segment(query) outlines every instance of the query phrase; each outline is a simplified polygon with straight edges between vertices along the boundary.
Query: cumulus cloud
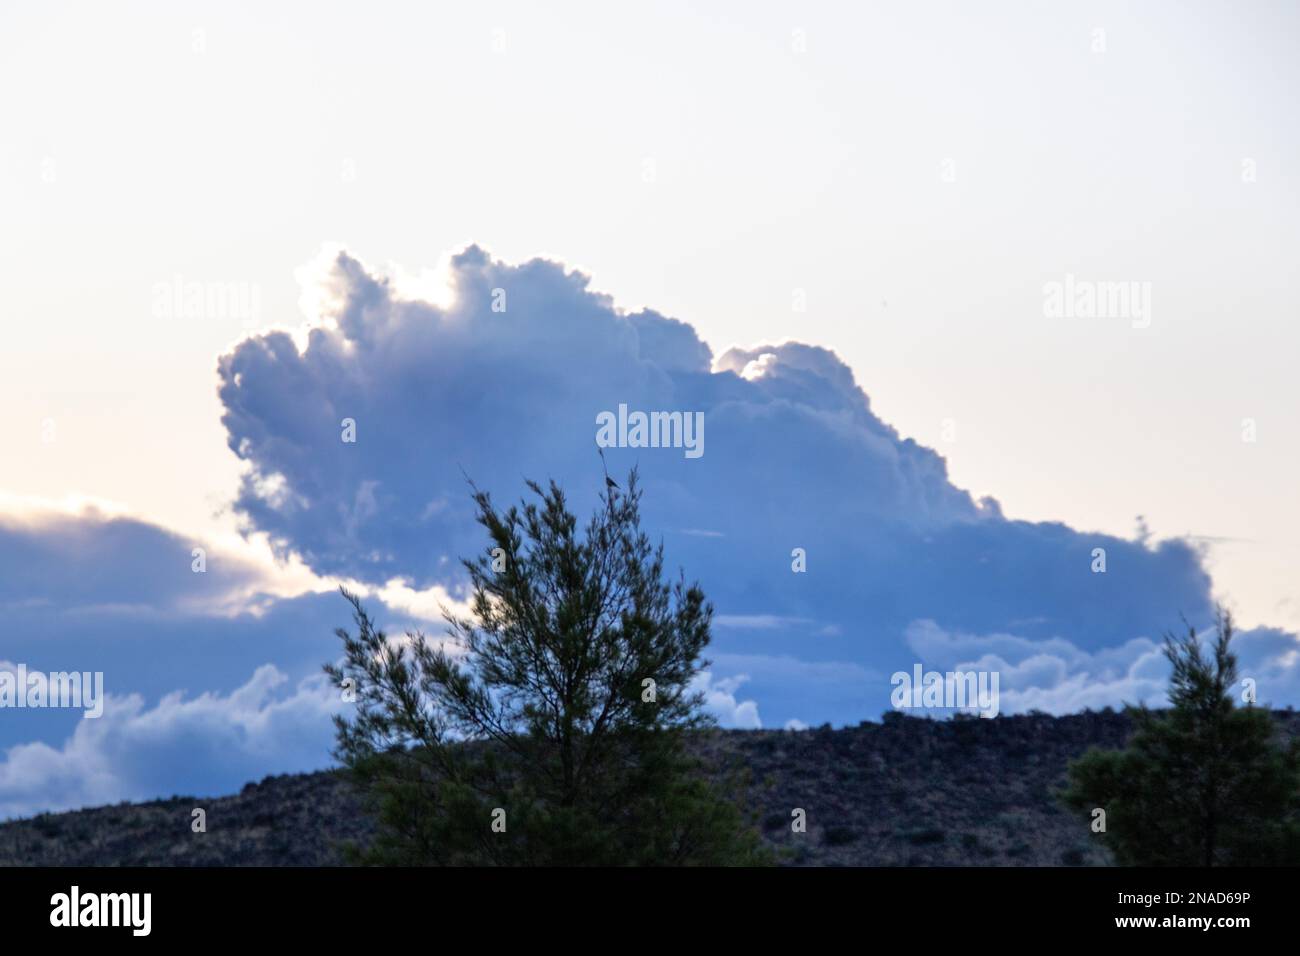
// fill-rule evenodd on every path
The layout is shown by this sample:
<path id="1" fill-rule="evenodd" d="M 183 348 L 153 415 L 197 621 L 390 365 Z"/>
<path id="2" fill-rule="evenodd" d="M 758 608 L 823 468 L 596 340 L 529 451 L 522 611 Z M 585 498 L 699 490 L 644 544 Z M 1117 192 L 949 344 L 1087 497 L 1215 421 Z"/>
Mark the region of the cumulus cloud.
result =
<path id="1" fill-rule="evenodd" d="M 646 310 L 625 316 L 581 275 L 540 259 L 510 267 L 472 247 L 451 260 L 455 302 L 447 308 L 398 298 L 391 285 L 341 253 L 330 276 L 332 313 L 309 333 L 301 351 L 288 333 L 277 332 L 247 340 L 219 363 L 230 447 L 250 465 L 237 505 L 252 524 L 323 572 L 377 578 L 400 573 L 427 584 L 456 573 L 456 549 L 477 544 L 461 469 L 485 484 L 514 492 L 521 474 L 554 474 L 593 488 L 595 416 L 622 403 L 634 409 L 705 411 L 708 429 L 707 462 L 641 461 L 662 511 L 685 518 L 676 526 L 729 533 L 709 520 L 725 504 L 728 523 L 780 507 L 779 494 L 797 489 L 804 500 L 858 478 L 865 487 L 839 503 L 845 518 L 890 518 L 914 527 L 981 517 L 969 496 L 948 484 L 942 459 L 878 422 L 847 368 L 831 352 L 794 343 L 770 347 L 768 373 L 755 382 L 738 376 L 748 354 L 732 349 L 711 370 L 709 350 L 687 325 Z M 772 495 L 745 493 L 728 505 L 720 495 L 729 480 L 754 481 L 740 470 L 745 460 L 761 465 Z M 341 441 L 342 420 L 357 422 L 357 443 Z M 809 464 L 833 460 L 837 465 L 830 475 Z M 829 513 L 815 527 L 831 526 Z"/>
<path id="2" fill-rule="evenodd" d="M 719 725 L 725 728 L 746 729 L 761 729 L 762 723 L 756 701 L 750 699 L 738 701 L 735 693 L 750 678 L 743 673 L 724 678 L 715 678 L 709 669 L 699 671 L 691 686 L 691 690 L 703 694 L 705 707 L 718 721 Z"/>
<path id="3" fill-rule="evenodd" d="M 248 468 L 235 506 L 248 525 L 321 572 L 380 582 L 402 575 L 416 588 L 442 587 L 455 596 L 465 584 L 457 560 L 485 546 L 466 493 L 465 473 L 500 498 L 515 499 L 525 477 L 560 479 L 576 505 L 594 505 L 603 478 L 593 448 L 598 414 L 619 408 L 703 413 L 707 436 L 703 458 L 687 459 L 677 449 L 609 449 L 605 455 L 616 473 L 637 465 L 644 479 L 646 524 L 664 539 L 671 560 L 699 578 L 719 610 L 716 652 L 848 664 L 885 675 L 907 662 L 906 628 L 920 618 L 972 633 L 1014 632 L 1028 640 L 1065 639 L 1085 653 L 1156 635 L 1181 613 L 1204 617 L 1212 605 L 1211 584 L 1196 548 L 1184 542 L 1118 538 L 1047 523 L 1008 520 L 993 499 L 978 501 L 949 481 L 945 460 L 880 420 L 848 367 L 831 350 L 794 342 L 728 349 L 716 357 L 689 325 L 649 310 L 623 312 L 583 275 L 554 262 L 503 263 L 474 245 L 449 260 L 450 298 L 438 303 L 410 298 L 344 251 L 333 255 L 324 274 L 321 317 L 301 339 L 276 331 L 245 340 L 219 362 L 228 443 Z M 849 722 L 887 707 L 889 682 L 881 678 L 855 695 L 845 692 L 814 718 Z M 1107 552 L 1107 573 L 1091 573 L 1094 548 Z M 797 711 L 789 695 L 772 709 L 780 721 Z M 341 441 L 342 420 L 356 421 L 357 442 Z M 796 547 L 806 554 L 806 573 L 791 570 Z"/>
<path id="4" fill-rule="evenodd" d="M 1061 638 L 1033 640 L 1006 633 L 981 635 L 946 631 L 931 620 L 921 620 L 908 627 L 907 643 L 927 670 L 998 673 L 1000 688 L 1000 712 L 1010 714 L 1038 710 L 1058 715 L 1082 710 L 1138 704 L 1159 707 L 1166 704 L 1170 668 L 1160 639 L 1134 638 L 1119 645 L 1088 652 Z M 1232 644 L 1238 657 L 1240 679 L 1254 679 L 1258 702 L 1271 706 L 1300 699 L 1300 652 L 1294 635 L 1270 629 L 1256 629 L 1239 633 Z M 1198 631 L 1205 640 L 1212 632 L 1208 625 Z M 1240 683 L 1234 692 L 1240 695 L 1245 686 Z"/>
<path id="5" fill-rule="evenodd" d="M 995 673 L 999 676 L 1000 712 L 1008 714 L 1038 710 L 1056 714 L 1142 703 L 1159 706 L 1168 685 L 1168 667 L 1159 641 L 1143 637 L 1090 653 L 1061 638 L 1033 640 L 1006 633 L 982 635 L 946 631 L 931 620 L 921 620 L 908 627 L 907 643 L 927 670 Z"/>
<path id="6" fill-rule="evenodd" d="M 322 674 L 288 687 L 288 678 L 271 664 L 257 668 L 247 682 L 227 695 L 205 692 L 188 699 L 179 691 L 168 694 L 150 709 L 141 694 L 109 695 L 102 718 L 80 721 L 60 747 L 36 741 L 9 747 L 0 763 L 0 818 L 173 794 L 204 796 L 232 792 L 248 781 L 270 774 L 318 769 L 328 765 L 332 734 L 330 716 L 338 706 L 338 696 Z"/>

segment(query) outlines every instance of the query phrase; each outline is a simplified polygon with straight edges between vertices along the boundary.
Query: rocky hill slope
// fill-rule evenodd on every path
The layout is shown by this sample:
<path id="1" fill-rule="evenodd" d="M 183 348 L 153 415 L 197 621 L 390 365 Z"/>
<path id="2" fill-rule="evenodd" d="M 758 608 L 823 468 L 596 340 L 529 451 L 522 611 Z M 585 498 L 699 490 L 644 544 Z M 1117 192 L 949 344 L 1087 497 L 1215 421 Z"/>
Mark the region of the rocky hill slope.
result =
<path id="1" fill-rule="evenodd" d="M 934 721 L 889 714 L 882 723 L 801 731 L 713 731 L 698 739 L 702 754 L 716 765 L 739 763 L 750 771 L 750 800 L 764 837 L 793 865 L 1104 865 L 1109 861 L 1086 824 L 1063 811 L 1052 795 L 1063 782 L 1067 763 L 1091 746 L 1122 747 L 1131 727 L 1124 714 L 1103 711 L 1059 717 L 1040 715 Z M 210 798 L 184 797 L 45 815 L 0 825 L 0 865 L 337 865 L 341 841 L 365 841 L 372 828 L 344 777 L 336 772 L 271 777 L 247 785 L 238 795 Z M 1279 723 L 1292 735 L 1300 731 L 1300 714 L 1278 712 Z M 207 832 L 191 832 L 192 810 L 206 810 Z M 792 810 L 806 811 L 807 833 L 791 832 Z"/>

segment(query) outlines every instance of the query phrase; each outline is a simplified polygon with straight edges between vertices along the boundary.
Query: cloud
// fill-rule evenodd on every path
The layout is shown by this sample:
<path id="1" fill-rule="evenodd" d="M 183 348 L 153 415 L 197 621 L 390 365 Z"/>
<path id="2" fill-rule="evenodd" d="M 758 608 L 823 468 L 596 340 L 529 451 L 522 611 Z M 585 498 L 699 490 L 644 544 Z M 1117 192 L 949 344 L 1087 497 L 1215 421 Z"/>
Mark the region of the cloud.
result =
<path id="1" fill-rule="evenodd" d="M 287 676 L 270 664 L 257 668 L 246 682 L 227 695 L 205 692 L 187 700 L 181 692 L 169 693 L 150 709 L 141 694 L 109 695 L 102 718 L 81 721 L 59 748 L 36 741 L 9 747 L 0 761 L 0 818 L 179 793 L 201 797 L 232 792 L 248 781 L 273 773 L 308 771 L 328 766 L 332 734 L 330 716 L 340 704 L 324 675 L 309 678 L 289 689 Z"/>
<path id="2" fill-rule="evenodd" d="M 334 629 L 349 622 L 351 612 L 333 584 L 296 567 L 274 569 L 255 549 L 197 540 L 133 517 L 96 508 L 59 509 L 26 501 L 20 513 L 0 513 L 0 608 L 5 613 L 0 670 L 24 664 L 30 673 L 102 672 L 105 691 L 118 709 L 126 702 L 171 701 L 180 688 L 190 713 L 198 706 L 188 699 L 243 702 L 250 674 L 265 664 L 294 684 L 320 676 L 322 664 L 341 653 Z M 92 799 L 96 779 L 104 778 L 131 745 L 145 746 L 137 734 L 120 739 L 83 727 L 80 710 L 65 708 L 0 709 L 0 753 L 8 751 L 24 760 L 73 774 L 75 763 L 50 756 L 71 739 L 73 751 L 89 770 L 64 789 Z M 440 605 L 462 612 L 466 609 L 441 587 L 417 591 L 399 578 L 374 586 L 349 581 L 394 634 L 440 622 Z M 331 732 L 327 719 L 317 734 L 286 738 L 288 765 L 323 765 Z M 184 759 L 157 765 L 158 777 L 112 777 L 112 787 L 128 787 L 133 779 L 155 779 L 162 794 L 184 789 L 191 774 Z M 229 730 L 216 721 L 193 730 L 195 753 L 216 752 Z M 241 787 L 240 766 L 215 760 L 213 785 L 224 789 Z M 206 571 L 195 573 L 194 546 L 206 547 Z M 282 772 L 269 761 L 262 772 Z M 198 740 L 210 730 L 214 741 Z M 64 790 L 50 789 L 51 801 Z"/>
<path id="3" fill-rule="evenodd" d="M 223 551 L 203 541 L 189 540 L 145 521 L 88 507 L 76 513 L 50 510 L 0 513 L 0 608 L 49 606 L 65 616 L 112 610 L 149 609 L 159 613 L 202 610 L 217 611 L 242 601 L 261 579 L 262 571 L 245 557 Z M 196 573 L 194 548 L 203 549 L 203 573 Z"/>
<path id="4" fill-rule="evenodd" d="M 719 725 L 725 728 L 746 729 L 759 729 L 763 726 L 755 700 L 737 701 L 736 692 L 749 679 L 748 675 L 740 674 L 721 679 L 715 678 L 709 669 L 699 671 L 690 689 L 704 694 L 705 708 L 717 718 Z"/>
<path id="5" fill-rule="evenodd" d="M 1119 538 L 1052 523 L 1008 520 L 993 499 L 976 500 L 949 481 L 945 460 L 880 420 L 850 370 L 833 352 L 797 341 L 729 349 L 715 358 L 689 325 L 648 310 L 624 313 L 584 275 L 550 261 L 505 264 L 474 245 L 450 259 L 446 275 L 453 294 L 440 304 L 409 298 L 343 251 L 325 262 L 319 319 L 299 340 L 281 331 L 249 338 L 219 360 L 227 442 L 247 466 L 235 508 L 250 529 L 265 532 L 281 553 L 298 555 L 316 571 L 382 583 L 400 575 L 418 590 L 436 586 L 463 595 L 459 558 L 485 547 L 467 495 L 465 473 L 500 499 L 515 500 L 526 477 L 559 479 L 578 510 L 593 506 L 603 480 L 594 448 L 597 415 L 625 403 L 630 409 L 703 412 L 707 436 L 704 456 L 690 461 L 675 449 L 621 448 L 606 451 L 612 472 L 638 466 L 643 476 L 645 524 L 665 541 L 670 562 L 698 577 L 718 609 L 714 652 L 853 664 L 866 672 L 888 674 L 908 660 L 907 627 L 922 618 L 968 633 L 1016 633 L 1028 640 L 1062 638 L 1086 653 L 1159 633 L 1181 613 L 1203 618 L 1212 606 L 1211 582 L 1196 548 L 1185 542 Z M 812 714 L 786 700 L 774 716 L 853 721 L 889 706 L 885 678 Z M 345 417 L 358 425 L 355 444 L 340 440 Z M 1095 548 L 1106 550 L 1107 572 L 1092 573 Z M 791 570 L 796 547 L 806 554 L 806 573 Z"/>
<path id="6" fill-rule="evenodd" d="M 923 667 L 941 671 L 998 672 L 1000 687 L 1000 712 L 1010 714 L 1039 710 L 1058 715 L 1082 710 L 1138 704 L 1160 707 L 1166 705 L 1170 669 L 1161 641 L 1138 637 L 1117 646 L 1086 652 L 1065 639 L 1032 640 L 1010 634 L 977 635 L 946 631 L 932 621 L 921 619 L 908 628 L 907 643 Z M 1294 635 L 1271 629 L 1256 629 L 1238 633 L 1232 644 L 1239 661 L 1239 677 L 1255 680 L 1258 703 L 1274 706 L 1300 699 L 1300 647 Z M 1207 621 L 1198 631 L 1204 637 L 1212 632 Z M 1240 695 L 1243 687 L 1240 681 L 1234 693 Z"/>
<path id="7" fill-rule="evenodd" d="M 1119 646 L 1090 653 L 1061 638 L 1033 640 L 1006 633 L 982 635 L 945 631 L 932 621 L 919 620 L 908 628 L 907 643 L 927 670 L 998 673 L 1001 713 L 1010 714 L 1037 710 L 1057 714 L 1142 703 L 1160 706 L 1168 685 L 1168 669 L 1160 642 L 1143 637 L 1132 639 Z"/>
<path id="8" fill-rule="evenodd" d="M 387 281 L 373 277 L 354 259 L 340 253 L 329 279 L 334 312 L 309 333 L 302 351 L 288 333 L 276 332 L 247 340 L 219 362 L 229 446 L 250 465 L 237 505 L 253 527 L 267 531 L 282 548 L 300 552 L 317 571 L 380 579 L 399 573 L 427 585 L 456 572 L 456 552 L 478 544 L 461 469 L 481 483 L 514 493 L 520 474 L 562 476 L 579 491 L 595 487 L 595 416 L 624 402 L 631 408 L 706 412 L 710 440 L 701 463 L 641 458 L 661 510 L 687 519 L 671 526 L 710 530 L 712 540 L 732 533 L 709 520 L 723 507 L 731 522 L 784 506 L 778 494 L 794 490 L 804 500 L 856 478 L 867 484 L 840 504 L 846 517 L 898 520 L 915 527 L 983 516 L 967 495 L 947 483 L 943 459 L 878 422 L 847 368 L 828 351 L 793 343 L 770 347 L 768 374 L 753 383 L 738 376 L 748 353 L 731 349 L 711 371 L 708 349 L 687 325 L 649 311 L 623 315 L 581 275 L 540 259 L 510 267 L 472 247 L 450 260 L 455 302 L 448 308 L 398 298 Z M 762 466 L 773 495 L 747 493 L 755 472 L 742 470 L 745 461 Z M 357 443 L 342 442 L 342 420 L 357 422 Z M 738 499 L 726 503 L 722 487 L 737 478 Z M 504 292 L 505 312 L 493 312 L 494 290 Z M 829 475 L 809 465 L 836 460 Z M 834 526 L 828 513 L 812 527 Z"/>
<path id="9" fill-rule="evenodd" d="M 332 628 L 349 623 L 349 607 L 334 591 L 277 598 L 259 591 L 258 567 L 212 553 L 207 574 L 192 573 L 188 539 L 136 519 L 90 511 L 72 515 L 0 516 L 0 564 L 15 572 L 0 580 L 0 600 L 6 604 L 6 641 L 0 670 L 12 671 L 22 662 L 33 675 L 55 670 L 103 671 L 106 695 L 102 717 L 87 721 L 76 708 L 29 708 L 0 710 L 0 818 L 183 793 L 201 797 L 231 792 L 267 774 L 313 770 L 330 765 L 336 696 L 320 669 L 341 652 Z M 424 628 L 436 636 L 443 606 L 462 615 L 469 609 L 439 586 L 418 591 L 399 577 L 376 586 L 354 581 L 379 621 L 399 641 L 403 630 Z M 760 727 L 756 702 L 735 697 L 745 676 L 717 678 L 707 672 L 698 686 L 723 726 Z M 247 593 L 254 610 L 231 611 L 228 595 Z"/>

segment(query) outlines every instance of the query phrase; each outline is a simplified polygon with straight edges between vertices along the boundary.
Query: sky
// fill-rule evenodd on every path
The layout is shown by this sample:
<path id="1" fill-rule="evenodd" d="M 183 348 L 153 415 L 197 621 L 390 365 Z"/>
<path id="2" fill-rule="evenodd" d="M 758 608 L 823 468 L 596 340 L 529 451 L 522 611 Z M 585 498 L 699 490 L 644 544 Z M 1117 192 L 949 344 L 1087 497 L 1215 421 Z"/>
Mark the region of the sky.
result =
<path id="1" fill-rule="evenodd" d="M 333 701 L 319 676 L 347 614 L 333 587 L 346 580 L 383 607 L 390 630 L 437 627 L 437 605 L 463 598 L 454 559 L 476 547 L 460 467 L 505 501 L 521 495 L 523 476 L 555 476 L 594 502 L 594 415 L 619 405 L 704 412 L 706 452 L 693 461 L 670 449 L 611 449 L 612 469 L 642 468 L 648 526 L 717 605 L 712 664 L 701 685 L 724 725 L 778 727 L 879 718 L 895 668 L 979 666 L 1002 674 L 1002 709 L 1063 712 L 1161 696 L 1160 634 L 1185 616 L 1201 629 L 1220 600 L 1238 615 L 1244 662 L 1271 703 L 1300 702 L 1297 377 L 1299 13 L 1288 3 L 920 4 L 427 5 L 137 4 L 130 19 L 92 4 L 5 4 L 0 14 L 0 405 L 7 440 L 0 464 L 0 665 L 106 671 L 106 716 L 0 710 L 0 816 L 174 793 L 225 793 L 260 775 L 327 765 Z M 1134 301 L 1103 315 L 1053 313 L 1048 289 L 1124 282 Z M 357 420 L 356 444 L 337 440 L 342 417 Z M 806 549 L 808 571 L 791 572 L 791 549 Z M 192 573 L 192 548 L 205 548 L 209 570 Z"/>

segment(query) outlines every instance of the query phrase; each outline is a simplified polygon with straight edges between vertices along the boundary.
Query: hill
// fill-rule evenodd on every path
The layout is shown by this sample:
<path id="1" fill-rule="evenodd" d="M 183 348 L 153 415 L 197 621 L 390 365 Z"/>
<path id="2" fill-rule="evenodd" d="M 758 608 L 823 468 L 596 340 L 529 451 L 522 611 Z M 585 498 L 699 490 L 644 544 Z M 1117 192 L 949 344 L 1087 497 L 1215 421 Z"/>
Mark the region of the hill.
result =
<path id="1" fill-rule="evenodd" d="M 997 866 L 1106 865 L 1109 861 L 1084 822 L 1066 814 L 1052 796 L 1064 780 L 1067 763 L 1091 746 L 1122 747 L 1131 727 L 1126 715 L 1107 710 L 1057 717 L 1042 714 L 938 721 L 888 714 L 882 723 L 801 731 L 711 731 L 695 742 L 710 764 L 745 769 L 757 825 L 790 865 L 966 865 Z M 340 841 L 365 841 L 372 829 L 353 790 L 338 771 L 278 776 L 246 785 L 239 794 L 207 799 L 185 797 L 51 814 L 0 824 L 0 865 L 338 865 Z M 1300 715 L 1287 711 L 1275 715 L 1288 734 L 1300 733 Z M 191 833 L 191 811 L 197 806 L 206 810 L 207 833 Z M 790 832 L 793 809 L 806 810 L 807 833 Z"/>

